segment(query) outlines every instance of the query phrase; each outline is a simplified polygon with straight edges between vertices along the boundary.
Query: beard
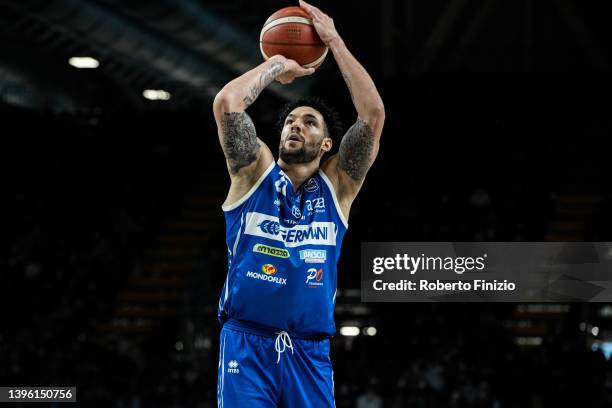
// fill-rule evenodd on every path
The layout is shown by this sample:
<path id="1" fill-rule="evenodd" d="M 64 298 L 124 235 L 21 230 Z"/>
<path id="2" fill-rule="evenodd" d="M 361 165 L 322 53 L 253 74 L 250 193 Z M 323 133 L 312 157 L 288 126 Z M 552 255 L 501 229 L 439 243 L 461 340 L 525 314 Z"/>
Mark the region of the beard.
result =
<path id="1" fill-rule="evenodd" d="M 279 156 L 284 162 L 288 164 L 292 164 L 309 163 L 313 161 L 318 157 L 322 143 L 322 141 L 314 145 L 307 145 L 306 143 L 302 143 L 302 146 L 298 149 L 294 149 L 290 150 L 285 147 L 286 142 L 281 144 L 279 147 Z"/>

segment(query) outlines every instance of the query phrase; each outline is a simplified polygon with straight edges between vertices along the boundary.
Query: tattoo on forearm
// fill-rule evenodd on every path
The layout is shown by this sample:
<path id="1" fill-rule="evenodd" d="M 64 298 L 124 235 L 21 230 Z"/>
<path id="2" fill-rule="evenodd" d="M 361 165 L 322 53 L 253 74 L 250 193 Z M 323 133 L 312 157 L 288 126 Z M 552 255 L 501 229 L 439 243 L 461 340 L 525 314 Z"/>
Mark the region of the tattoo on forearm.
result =
<path id="1" fill-rule="evenodd" d="M 243 100 L 247 107 L 251 105 L 256 99 L 264 88 L 270 84 L 285 68 L 284 63 L 276 61 L 268 69 L 261 73 L 257 82 L 257 83 L 250 88 L 247 93 Z"/>
<path id="2" fill-rule="evenodd" d="M 374 145 L 374 139 L 373 132 L 370 126 L 359 118 L 356 123 L 348 130 L 343 138 L 339 148 L 339 160 L 338 164 L 340 169 L 344 171 L 353 179 L 357 181 L 363 181 L 371 163 L 371 156 Z"/>
<path id="3" fill-rule="evenodd" d="M 255 128 L 251 119 L 246 112 L 225 112 L 222 118 L 223 148 L 225 155 L 230 167 L 230 173 L 235 174 L 241 169 L 255 161 L 259 150 L 260 146 L 257 140 Z"/>

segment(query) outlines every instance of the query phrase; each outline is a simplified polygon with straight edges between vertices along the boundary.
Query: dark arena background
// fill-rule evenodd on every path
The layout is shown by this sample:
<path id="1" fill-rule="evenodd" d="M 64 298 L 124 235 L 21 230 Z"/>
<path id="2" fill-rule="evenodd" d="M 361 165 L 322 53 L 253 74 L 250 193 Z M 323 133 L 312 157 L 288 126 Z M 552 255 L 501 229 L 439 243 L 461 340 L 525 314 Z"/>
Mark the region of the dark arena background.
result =
<path id="1" fill-rule="evenodd" d="M 230 184 L 212 113 L 212 99 L 225 83 L 262 61 L 257 40 L 264 20 L 277 9 L 296 4 L 279 1 L 206 1 L 30 0 L 0 2 L 0 119 L 2 140 L 4 253 L 0 281 L 0 386 L 78 386 L 78 407 L 216 407 L 218 341 L 217 302 L 227 271 L 224 220 L 220 207 Z M 337 326 L 344 329 L 331 342 L 337 407 L 499 408 L 612 407 L 612 305 L 600 303 L 536 304 L 492 303 L 361 303 L 360 298 L 360 244 L 367 241 L 612 241 L 612 189 L 610 165 L 612 56 L 609 2 L 565 0 L 384 0 L 369 2 L 315 2 L 334 22 L 349 48 L 371 74 L 385 102 L 386 118 L 380 153 L 353 208 L 338 271 Z M 248 109 L 260 136 L 276 152 L 279 136 L 273 126 L 280 106 L 299 95 L 319 95 L 338 109 L 346 126 L 357 118 L 347 91 L 331 53 L 317 73 L 286 86 L 275 83 Z M 89 62 L 98 68 L 78 69 Z"/>

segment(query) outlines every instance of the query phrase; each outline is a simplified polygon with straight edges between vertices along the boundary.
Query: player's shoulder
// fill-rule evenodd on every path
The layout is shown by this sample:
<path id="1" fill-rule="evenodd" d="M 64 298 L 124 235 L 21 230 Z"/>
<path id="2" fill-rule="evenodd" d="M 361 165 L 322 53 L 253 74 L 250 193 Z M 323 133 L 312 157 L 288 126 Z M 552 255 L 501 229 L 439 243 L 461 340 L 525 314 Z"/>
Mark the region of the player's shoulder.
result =
<path id="1" fill-rule="evenodd" d="M 235 173 L 230 173 L 231 184 L 226 198 L 223 204 L 223 208 L 230 208 L 243 201 L 247 195 L 251 194 L 254 187 L 262 182 L 264 178 L 268 175 L 274 165 L 274 158 L 270 150 L 265 143 L 258 138 L 257 140 L 260 145 L 260 151 L 257 160 Z"/>
<path id="2" fill-rule="evenodd" d="M 338 173 L 338 155 L 336 154 L 328 158 L 325 162 L 320 165 L 320 170 L 329 181 L 331 181 L 335 188 L 337 183 Z"/>
<path id="3" fill-rule="evenodd" d="M 333 194 L 340 208 L 342 214 L 347 220 L 350 210 L 350 208 L 356 196 L 357 189 L 355 189 L 349 185 L 350 181 L 345 180 L 345 176 L 338 166 L 338 155 L 336 154 L 327 159 L 320 167 L 320 170 L 323 176 L 329 184 Z"/>

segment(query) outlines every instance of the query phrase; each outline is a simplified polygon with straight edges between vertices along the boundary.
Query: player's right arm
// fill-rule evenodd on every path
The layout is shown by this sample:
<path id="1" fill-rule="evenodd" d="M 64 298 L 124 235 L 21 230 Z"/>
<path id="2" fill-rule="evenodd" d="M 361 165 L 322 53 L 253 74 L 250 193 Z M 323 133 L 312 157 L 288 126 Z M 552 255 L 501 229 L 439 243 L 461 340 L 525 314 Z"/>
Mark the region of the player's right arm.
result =
<path id="1" fill-rule="evenodd" d="M 311 74 L 315 69 L 304 69 L 294 61 L 280 56 L 275 56 L 230 82 L 216 95 L 213 105 L 213 110 L 218 132 L 219 140 L 224 153 L 231 180 L 231 186 L 225 204 L 229 205 L 236 201 L 246 194 L 267 168 L 274 160 L 273 156 L 266 144 L 257 137 L 254 124 L 249 116 L 245 111 L 257 98 L 264 88 L 275 80 L 284 84 L 292 82 L 294 78 Z"/>

